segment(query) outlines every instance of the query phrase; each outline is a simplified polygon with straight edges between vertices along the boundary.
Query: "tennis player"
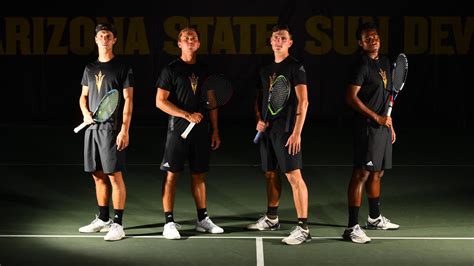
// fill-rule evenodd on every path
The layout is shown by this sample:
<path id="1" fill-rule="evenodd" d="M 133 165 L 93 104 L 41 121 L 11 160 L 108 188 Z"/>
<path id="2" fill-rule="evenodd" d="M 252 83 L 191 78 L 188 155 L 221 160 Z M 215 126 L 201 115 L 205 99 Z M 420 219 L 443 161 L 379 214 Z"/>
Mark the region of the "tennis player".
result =
<path id="1" fill-rule="evenodd" d="M 390 92 L 390 64 L 388 58 L 379 54 L 380 42 L 376 24 L 372 23 L 366 23 L 359 26 L 356 33 L 361 52 L 351 70 L 349 84 L 346 90 L 346 101 L 355 112 L 354 125 L 354 158 L 352 175 L 348 189 L 348 209 L 349 215 L 348 226 L 343 235 L 344 239 L 357 243 L 367 243 L 371 241 L 359 224 L 358 218 L 364 187 L 368 196 L 369 212 L 366 229 L 398 229 L 399 225 L 393 223 L 380 213 L 380 194 L 381 180 L 385 169 L 392 169 L 392 145 L 396 139 L 392 118 L 386 115 L 388 107 Z"/>
<path id="2" fill-rule="evenodd" d="M 195 202 L 197 217 L 195 229 L 200 232 L 206 232 L 214 234 L 223 233 L 223 229 L 215 224 L 208 216 L 206 202 L 206 188 L 205 177 L 209 169 L 210 151 L 218 148 L 221 142 L 218 129 L 217 110 L 212 110 L 207 114 L 203 114 L 199 107 L 200 93 L 204 81 L 209 74 L 206 65 L 197 61 L 197 52 L 200 46 L 199 36 L 197 30 L 188 26 L 179 32 L 177 44 L 181 51 L 181 55 L 162 70 L 157 80 L 156 107 L 169 115 L 167 135 L 164 154 L 160 169 L 166 172 L 162 188 L 162 199 L 165 221 L 163 236 L 167 239 L 180 239 L 181 235 L 178 230 L 180 226 L 174 219 L 174 204 L 176 189 L 176 184 L 179 174 L 183 171 L 185 161 L 188 160 L 192 179 L 192 185 L 191 189 Z M 185 140 L 180 136 L 191 122 L 197 123 Z"/>
<path id="3" fill-rule="evenodd" d="M 256 105 L 257 131 L 265 131 L 260 141 L 260 151 L 262 166 L 266 179 L 267 205 L 267 213 L 254 223 L 247 226 L 248 230 L 276 230 L 280 228 L 278 209 L 281 192 L 281 182 L 278 174 L 280 170 L 285 174 L 292 188 L 294 204 L 297 212 L 298 224 L 288 237 L 284 238 L 282 242 L 289 245 L 297 245 L 312 240 L 307 223 L 308 211 L 308 193 L 306 185 L 301 173 L 302 164 L 301 141 L 301 135 L 306 116 L 308 105 L 306 78 L 306 72 L 302 64 L 288 53 L 293 43 L 292 36 L 289 28 L 285 25 L 277 25 L 272 28 L 272 34 L 270 40 L 274 55 L 274 62 L 263 68 L 260 72 L 262 95 L 260 104 L 257 98 Z M 269 89 L 276 77 L 282 75 L 289 81 L 291 88 L 290 96 L 284 109 L 276 115 L 271 117 L 268 123 L 263 120 L 262 112 L 268 112 L 268 105 Z"/>
<path id="4" fill-rule="evenodd" d="M 134 80 L 132 68 L 127 64 L 121 61 L 113 52 L 113 48 L 117 40 L 117 32 L 114 25 L 107 23 L 97 24 L 95 31 L 95 41 L 98 48 L 98 59 L 88 64 L 85 68 L 82 80 L 82 91 L 79 102 L 84 119 L 90 125 L 85 132 L 84 147 L 84 170 L 91 173 L 95 183 L 97 201 L 99 213 L 91 223 L 78 229 L 82 233 L 107 232 L 104 239 L 109 241 L 120 240 L 125 236 L 122 224 L 122 219 L 124 211 L 126 198 L 126 188 L 123 178 L 122 172 L 125 166 L 125 150 L 129 144 L 129 130 L 133 106 L 133 92 Z M 103 123 L 94 123 L 91 112 L 96 109 L 103 96 L 112 89 L 118 89 L 121 93 L 124 100 L 122 115 L 119 115 L 118 108 L 113 116 L 107 121 Z M 112 195 L 114 214 L 113 219 L 109 218 L 109 199 Z"/>

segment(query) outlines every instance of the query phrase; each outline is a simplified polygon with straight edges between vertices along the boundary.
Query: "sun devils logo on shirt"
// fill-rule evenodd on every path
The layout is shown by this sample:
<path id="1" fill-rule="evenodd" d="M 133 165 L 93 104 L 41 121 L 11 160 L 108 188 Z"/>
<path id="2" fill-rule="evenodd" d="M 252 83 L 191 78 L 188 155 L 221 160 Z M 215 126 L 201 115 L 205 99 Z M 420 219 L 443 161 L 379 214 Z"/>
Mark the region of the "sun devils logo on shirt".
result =
<path id="1" fill-rule="evenodd" d="M 106 76 L 102 74 L 100 70 L 99 72 L 96 76 L 95 74 L 96 81 L 96 85 L 98 92 L 100 92 L 101 86 L 103 79 Z"/>
<path id="2" fill-rule="evenodd" d="M 194 94 L 196 93 L 198 82 L 199 77 L 195 76 L 195 75 L 193 72 L 192 74 L 189 78 L 189 79 L 191 83 L 191 87 L 192 89 Z"/>
<path id="3" fill-rule="evenodd" d="M 387 81 L 386 72 L 381 69 L 379 70 L 379 74 L 381 77 L 384 85 L 384 89 L 388 88 L 387 87 Z"/>
<path id="4" fill-rule="evenodd" d="M 272 86 L 276 78 L 276 73 L 274 73 L 270 76 L 269 77 L 269 91 L 273 90 L 272 89 Z"/>

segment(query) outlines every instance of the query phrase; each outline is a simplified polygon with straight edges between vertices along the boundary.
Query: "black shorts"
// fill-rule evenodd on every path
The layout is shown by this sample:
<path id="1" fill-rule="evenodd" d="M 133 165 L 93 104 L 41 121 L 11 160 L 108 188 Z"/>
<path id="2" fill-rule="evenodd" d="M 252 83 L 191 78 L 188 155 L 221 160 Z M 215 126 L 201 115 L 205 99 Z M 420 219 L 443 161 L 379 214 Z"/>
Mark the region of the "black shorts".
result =
<path id="1" fill-rule="evenodd" d="M 109 174 L 125 170 L 125 151 L 118 151 L 116 144 L 117 131 L 113 130 L 106 130 L 86 129 L 84 137 L 84 170 L 87 172 L 103 171 L 105 174 Z"/>
<path id="2" fill-rule="evenodd" d="M 356 123 L 354 133 L 354 167 L 370 171 L 379 171 L 392 168 L 392 144 L 391 129 L 384 126 L 379 126 L 369 122 Z"/>
<path id="3" fill-rule="evenodd" d="M 260 151 L 262 166 L 262 171 L 272 171 L 276 170 L 278 166 L 284 174 L 297 169 L 302 169 L 302 153 L 301 151 L 294 155 L 289 154 L 288 149 L 285 145 L 291 133 L 287 132 L 273 132 L 267 133 L 265 132 L 262 136 L 260 143 Z"/>
<path id="4" fill-rule="evenodd" d="M 176 131 L 168 130 L 167 135 L 164 154 L 160 169 L 164 171 L 169 171 L 175 173 L 181 172 L 184 168 L 185 161 L 188 159 L 191 173 L 204 173 L 209 171 L 210 153 L 211 147 L 211 141 L 207 126 L 201 126 L 199 127 L 196 125 L 186 139 L 181 138 L 180 134 Z"/>

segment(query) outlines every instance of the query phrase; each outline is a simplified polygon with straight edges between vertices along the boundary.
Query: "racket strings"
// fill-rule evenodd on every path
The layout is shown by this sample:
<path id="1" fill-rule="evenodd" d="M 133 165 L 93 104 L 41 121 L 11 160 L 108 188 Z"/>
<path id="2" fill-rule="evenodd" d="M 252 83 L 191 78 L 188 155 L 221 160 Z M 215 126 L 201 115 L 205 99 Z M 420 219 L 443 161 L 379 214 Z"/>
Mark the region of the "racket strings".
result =
<path id="1" fill-rule="evenodd" d="M 405 56 L 399 55 L 401 56 L 398 56 L 395 63 L 395 67 L 393 73 L 393 79 L 392 77 L 393 83 L 393 87 L 394 91 L 398 93 L 402 88 L 407 76 L 408 66 L 407 60 Z"/>
<path id="2" fill-rule="evenodd" d="M 405 81 L 405 73 L 406 71 L 404 66 L 400 65 L 397 64 L 397 65 L 394 72 L 393 83 L 394 89 L 397 93 L 401 88 L 402 86 Z"/>
<path id="3" fill-rule="evenodd" d="M 232 96 L 233 92 L 231 84 L 229 81 L 221 77 L 212 77 L 207 83 L 204 87 L 203 96 L 203 100 L 206 104 L 206 108 L 210 110 L 215 109 L 225 104 L 229 101 Z"/>
<path id="4" fill-rule="evenodd" d="M 271 113 L 274 115 L 275 114 L 283 108 L 289 95 L 290 89 L 290 87 L 287 81 L 283 79 L 278 79 L 280 80 L 276 80 L 272 87 L 269 105 Z"/>
<path id="5" fill-rule="evenodd" d="M 101 102 L 97 110 L 95 120 L 98 122 L 104 122 L 110 118 L 115 111 L 118 104 L 119 98 L 119 94 L 117 93 L 113 93 L 104 98 Z"/>

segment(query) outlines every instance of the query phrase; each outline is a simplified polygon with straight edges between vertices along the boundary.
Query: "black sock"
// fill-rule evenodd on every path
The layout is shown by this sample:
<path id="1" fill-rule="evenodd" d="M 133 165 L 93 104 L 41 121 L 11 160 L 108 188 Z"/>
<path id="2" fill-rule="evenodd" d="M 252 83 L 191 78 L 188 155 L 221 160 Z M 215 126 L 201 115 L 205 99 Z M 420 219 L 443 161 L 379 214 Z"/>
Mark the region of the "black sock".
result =
<path id="1" fill-rule="evenodd" d="M 352 227 L 358 224 L 358 219 L 359 211 L 360 207 L 352 207 L 350 206 L 348 210 L 349 212 L 349 218 L 348 227 Z"/>
<path id="2" fill-rule="evenodd" d="M 298 226 L 299 226 L 306 230 L 308 229 L 307 222 L 307 218 L 298 218 Z"/>
<path id="3" fill-rule="evenodd" d="M 122 225 L 122 219 L 124 210 L 122 209 L 114 209 L 114 217 L 113 222 L 118 224 Z"/>
<path id="4" fill-rule="evenodd" d="M 266 212 L 267 217 L 271 219 L 275 219 L 278 218 L 277 212 L 278 210 L 278 206 L 274 207 L 268 206 L 267 209 L 267 214 Z"/>
<path id="5" fill-rule="evenodd" d="M 379 217 L 380 215 L 380 197 L 376 197 L 378 198 L 368 198 L 369 208 L 369 214 L 370 218 L 374 219 Z"/>
<path id="6" fill-rule="evenodd" d="M 173 212 L 166 212 L 164 213 L 165 215 L 165 220 L 166 222 L 164 223 L 174 222 Z"/>
<path id="7" fill-rule="evenodd" d="M 207 210 L 206 208 L 201 208 L 203 209 L 197 209 L 197 212 L 198 220 L 201 221 L 207 217 L 208 217 Z"/>
<path id="8" fill-rule="evenodd" d="M 99 219 L 105 222 L 108 222 L 109 220 L 109 206 L 99 206 Z"/>

